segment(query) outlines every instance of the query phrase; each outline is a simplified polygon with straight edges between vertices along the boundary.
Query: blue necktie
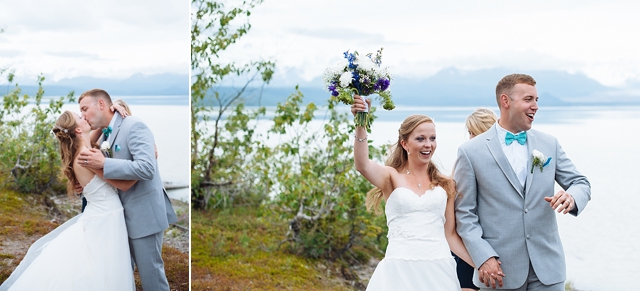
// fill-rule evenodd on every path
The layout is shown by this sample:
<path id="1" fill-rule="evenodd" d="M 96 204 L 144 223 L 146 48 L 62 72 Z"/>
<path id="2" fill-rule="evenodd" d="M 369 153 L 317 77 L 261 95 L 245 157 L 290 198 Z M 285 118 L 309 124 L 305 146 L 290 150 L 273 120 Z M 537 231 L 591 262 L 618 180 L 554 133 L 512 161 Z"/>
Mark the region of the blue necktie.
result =
<path id="1" fill-rule="evenodd" d="M 103 128 L 102 131 L 105 137 L 105 139 L 108 138 L 108 137 L 112 131 L 112 130 L 111 126 L 106 127 L 108 128 Z"/>
<path id="2" fill-rule="evenodd" d="M 519 144 L 524 145 L 526 141 L 527 135 L 526 137 L 526 132 L 523 132 L 516 134 L 515 135 L 510 132 L 507 132 L 506 135 L 505 139 L 506 145 L 508 145 L 512 144 L 514 140 L 517 140 Z"/>

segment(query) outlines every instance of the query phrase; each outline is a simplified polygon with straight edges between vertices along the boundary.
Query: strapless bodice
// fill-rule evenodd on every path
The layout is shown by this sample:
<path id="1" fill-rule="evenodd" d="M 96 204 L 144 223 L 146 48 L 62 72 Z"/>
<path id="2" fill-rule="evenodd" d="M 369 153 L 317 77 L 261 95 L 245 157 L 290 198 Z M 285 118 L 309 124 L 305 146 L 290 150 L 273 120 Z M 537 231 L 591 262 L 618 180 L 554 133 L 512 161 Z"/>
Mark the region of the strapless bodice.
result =
<path id="1" fill-rule="evenodd" d="M 449 248 L 444 235 L 445 212 L 447 200 L 446 191 L 439 186 L 431 190 L 427 190 L 423 195 L 419 196 L 408 188 L 396 188 L 390 195 L 387 201 L 385 211 L 387 219 L 389 245 L 386 252 L 385 258 L 418 259 L 439 259 L 450 256 Z"/>
<path id="2" fill-rule="evenodd" d="M 98 176 L 96 174 L 89 183 L 84 186 L 83 193 L 84 197 L 88 200 L 88 205 L 85 211 L 84 215 L 97 215 L 122 210 L 122 204 L 118 195 L 117 189 Z"/>

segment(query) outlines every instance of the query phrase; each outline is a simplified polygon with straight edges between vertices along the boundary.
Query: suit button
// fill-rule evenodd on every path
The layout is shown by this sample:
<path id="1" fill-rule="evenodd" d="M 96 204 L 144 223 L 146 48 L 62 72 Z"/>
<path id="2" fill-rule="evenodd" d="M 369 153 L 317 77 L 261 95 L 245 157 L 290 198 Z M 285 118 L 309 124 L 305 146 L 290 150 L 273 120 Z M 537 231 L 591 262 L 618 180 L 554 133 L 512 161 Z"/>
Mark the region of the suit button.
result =
<path id="1" fill-rule="evenodd" d="M 524 212 L 527 213 L 528 213 L 528 209 L 525 209 Z"/>
<path id="2" fill-rule="evenodd" d="M 526 238 L 529 239 L 530 239 L 530 235 L 526 235 Z"/>

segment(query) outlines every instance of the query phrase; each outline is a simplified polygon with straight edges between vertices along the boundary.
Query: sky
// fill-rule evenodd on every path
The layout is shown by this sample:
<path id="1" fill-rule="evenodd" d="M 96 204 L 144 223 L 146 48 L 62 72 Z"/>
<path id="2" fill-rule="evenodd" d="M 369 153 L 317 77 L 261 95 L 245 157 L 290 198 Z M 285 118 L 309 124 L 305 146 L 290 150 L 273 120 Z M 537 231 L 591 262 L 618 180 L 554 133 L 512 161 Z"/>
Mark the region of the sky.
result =
<path id="1" fill-rule="evenodd" d="M 344 50 L 356 50 L 363 54 L 384 47 L 382 60 L 395 76 L 417 79 L 431 76 L 443 69 L 452 67 L 465 71 L 493 68 L 507 68 L 517 72 L 537 70 L 557 70 L 573 73 L 581 73 L 607 86 L 623 87 L 630 82 L 640 82 L 640 24 L 637 14 L 640 9 L 640 1 L 554 1 L 550 0 L 522 1 L 492 0 L 434 1 L 327 0 L 319 1 L 267 0 L 252 11 L 249 21 L 252 26 L 251 31 L 220 57 L 228 61 L 245 62 L 249 60 L 267 59 L 276 61 L 277 69 L 274 83 L 289 85 L 308 82 L 320 76 L 325 68 L 340 62 Z"/>
<path id="2" fill-rule="evenodd" d="M 137 73 L 146 75 L 164 73 L 188 74 L 190 58 L 189 23 L 189 0 L 139 0 L 135 1 L 113 0 L 84 1 L 80 0 L 22 0 L 20 1 L 0 1 L 0 28 L 4 30 L 0 35 L 0 68 L 14 69 L 17 80 L 34 81 L 39 74 L 43 74 L 47 81 L 57 81 L 61 79 L 83 76 L 90 77 L 122 79 Z M 6 78 L 2 77 L 0 83 L 6 83 Z"/>

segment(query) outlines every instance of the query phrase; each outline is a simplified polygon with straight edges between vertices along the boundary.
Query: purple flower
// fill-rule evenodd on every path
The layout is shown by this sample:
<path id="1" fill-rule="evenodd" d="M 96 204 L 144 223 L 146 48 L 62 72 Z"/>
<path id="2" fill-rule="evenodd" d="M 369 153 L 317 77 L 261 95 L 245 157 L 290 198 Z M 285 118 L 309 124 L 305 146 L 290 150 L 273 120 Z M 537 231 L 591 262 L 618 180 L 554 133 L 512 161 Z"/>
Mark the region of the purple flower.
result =
<path id="1" fill-rule="evenodd" d="M 390 81 L 387 79 L 381 78 L 381 80 L 380 78 L 376 84 L 376 87 L 380 89 L 382 91 L 387 90 L 390 85 Z"/>

